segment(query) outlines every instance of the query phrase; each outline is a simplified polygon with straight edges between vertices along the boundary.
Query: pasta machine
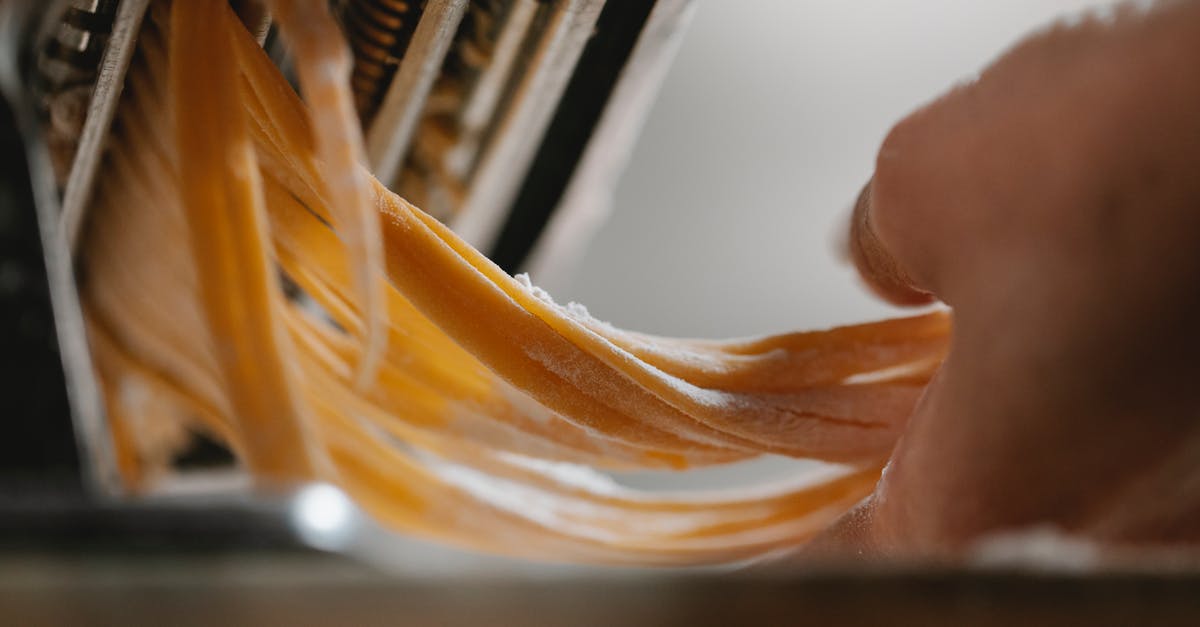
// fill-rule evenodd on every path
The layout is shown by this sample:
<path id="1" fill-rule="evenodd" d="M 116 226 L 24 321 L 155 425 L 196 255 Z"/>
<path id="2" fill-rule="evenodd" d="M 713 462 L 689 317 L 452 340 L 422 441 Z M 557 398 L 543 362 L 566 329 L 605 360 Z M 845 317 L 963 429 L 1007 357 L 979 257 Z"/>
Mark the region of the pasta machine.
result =
<path id="1" fill-rule="evenodd" d="M 688 16 L 689 0 L 606 2 L 602 0 L 341 0 L 333 5 L 354 53 L 352 84 L 365 135 L 368 160 L 377 177 L 449 225 L 508 270 L 563 271 L 603 216 L 612 187 Z M 58 339 L 66 367 L 82 469 L 93 487 L 111 490 L 111 462 L 74 296 L 71 256 L 103 155 L 105 142 L 148 0 L 71 0 L 37 11 L 30 2 L 5 6 L 9 58 L 5 70 L 6 92 L 25 131 L 52 293 Z M 285 73 L 289 62 L 266 13 L 255 2 L 234 4 Z"/>
<path id="2" fill-rule="evenodd" d="M 563 272 L 607 211 L 608 198 L 691 10 L 691 0 L 337 0 L 331 4 L 353 51 L 352 88 L 365 135 L 368 163 L 377 177 L 445 222 L 511 272 L 522 268 L 544 273 Z M 226 543 L 245 530 L 250 544 L 274 541 L 335 548 L 328 538 L 308 537 L 288 522 L 286 513 L 315 497 L 321 511 L 344 511 L 346 500 L 328 485 L 273 500 L 247 498 L 244 481 L 210 469 L 230 466 L 229 452 L 202 437 L 175 461 L 178 475 L 156 499 L 130 503 L 116 481 L 114 453 L 92 369 L 76 293 L 77 268 L 72 256 L 104 155 L 105 144 L 149 0 L 59 0 L 49 3 L 9 2 L 0 7 L 3 88 L 10 107 L 4 126 L 5 153 L 14 167 L 6 168 L 5 246 L 0 284 L 13 285 L 10 327 L 18 330 L 7 356 L 22 369 L 5 381 L 15 406 L 5 462 L 11 469 L 6 524 L 14 533 L 42 535 L 49 544 L 106 529 L 123 540 L 175 533 L 179 521 L 197 513 L 207 520 L 219 509 L 250 521 L 246 525 L 184 526 L 192 535 L 209 528 Z M 290 60 L 261 4 L 235 0 L 234 8 L 286 75 Z"/>

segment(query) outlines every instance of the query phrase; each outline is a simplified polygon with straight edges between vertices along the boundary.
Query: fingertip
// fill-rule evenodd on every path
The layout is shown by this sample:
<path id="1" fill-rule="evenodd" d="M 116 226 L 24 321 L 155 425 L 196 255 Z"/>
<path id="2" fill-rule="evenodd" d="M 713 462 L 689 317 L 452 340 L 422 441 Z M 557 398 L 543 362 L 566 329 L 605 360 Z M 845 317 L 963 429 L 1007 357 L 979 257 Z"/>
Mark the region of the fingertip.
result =
<path id="1" fill-rule="evenodd" d="M 895 305 L 912 307 L 927 305 L 936 301 L 936 297 L 928 291 L 920 288 L 911 277 L 900 265 L 875 232 L 872 223 L 873 182 L 868 182 L 864 187 L 855 204 L 851 221 L 848 247 L 850 257 L 867 287 L 880 298 Z"/>

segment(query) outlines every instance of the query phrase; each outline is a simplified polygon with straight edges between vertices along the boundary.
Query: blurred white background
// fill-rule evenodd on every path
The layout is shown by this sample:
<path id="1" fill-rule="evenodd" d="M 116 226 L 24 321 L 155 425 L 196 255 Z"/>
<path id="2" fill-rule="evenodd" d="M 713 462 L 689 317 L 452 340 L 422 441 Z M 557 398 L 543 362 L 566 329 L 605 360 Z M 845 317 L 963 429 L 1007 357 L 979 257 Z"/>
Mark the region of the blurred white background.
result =
<path id="1" fill-rule="evenodd" d="M 616 195 L 615 212 L 593 241 L 574 276 L 566 283 L 545 285 L 561 303 L 572 299 L 586 304 L 594 315 L 624 327 L 664 334 L 707 337 L 752 335 L 853 322 L 899 314 L 871 298 L 856 281 L 851 269 L 837 261 L 835 239 L 841 235 L 850 205 L 871 172 L 876 148 L 892 124 L 911 110 L 978 70 L 1023 35 L 1057 17 L 1113 3 L 1106 0 L 697 0 L 697 11 Z"/>

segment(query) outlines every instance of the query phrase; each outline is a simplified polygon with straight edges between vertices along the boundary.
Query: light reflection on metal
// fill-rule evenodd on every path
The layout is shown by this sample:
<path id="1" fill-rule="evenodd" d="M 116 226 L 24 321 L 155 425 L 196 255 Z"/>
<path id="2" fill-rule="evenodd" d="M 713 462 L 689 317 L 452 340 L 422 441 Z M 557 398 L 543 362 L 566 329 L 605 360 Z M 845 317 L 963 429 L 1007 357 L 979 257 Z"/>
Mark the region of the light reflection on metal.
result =
<path id="1" fill-rule="evenodd" d="M 329 551 L 338 551 L 346 549 L 354 540 L 360 525 L 360 516 L 356 507 L 342 491 L 332 485 L 324 483 L 317 483 L 306 486 L 297 492 L 290 505 L 289 517 L 294 531 L 301 540 L 310 546 Z"/>

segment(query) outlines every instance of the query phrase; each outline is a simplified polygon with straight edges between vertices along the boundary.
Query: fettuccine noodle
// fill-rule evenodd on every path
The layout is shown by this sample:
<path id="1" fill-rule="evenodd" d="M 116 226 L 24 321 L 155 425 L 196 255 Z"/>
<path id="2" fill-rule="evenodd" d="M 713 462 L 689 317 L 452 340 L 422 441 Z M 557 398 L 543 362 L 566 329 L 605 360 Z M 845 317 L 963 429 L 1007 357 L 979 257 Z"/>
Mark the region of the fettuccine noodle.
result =
<path id="1" fill-rule="evenodd" d="M 511 277 L 438 222 L 386 189 L 361 164 L 361 140 L 346 83 L 349 64 L 323 1 L 280 0 L 270 3 L 297 62 L 306 106 L 222 0 L 155 1 L 142 34 L 85 238 L 83 295 L 89 331 L 125 478 L 133 489 L 149 484 L 191 432 L 201 431 L 225 443 L 265 488 L 319 479 L 337 484 L 380 521 L 394 529 L 490 552 L 553 560 L 638 564 L 684 564 L 740 559 L 803 543 L 871 491 L 910 411 L 945 352 L 950 322 L 944 313 L 751 340 L 719 341 L 662 338 L 614 329 L 575 305 L 559 306 L 523 276 Z M 687 468 L 734 462 L 766 453 L 832 462 L 803 482 L 740 493 L 653 495 L 618 486 L 596 471 Z M 299 290 L 286 296 L 282 276 Z"/>

